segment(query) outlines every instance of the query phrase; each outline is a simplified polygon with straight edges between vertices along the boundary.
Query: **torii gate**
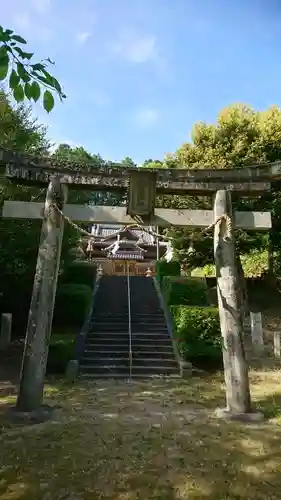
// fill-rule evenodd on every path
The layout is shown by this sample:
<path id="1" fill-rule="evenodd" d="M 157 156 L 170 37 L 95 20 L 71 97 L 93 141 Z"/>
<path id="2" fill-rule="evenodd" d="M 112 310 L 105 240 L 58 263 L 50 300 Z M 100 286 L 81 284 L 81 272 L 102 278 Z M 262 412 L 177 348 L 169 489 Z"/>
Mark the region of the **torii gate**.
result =
<path id="1" fill-rule="evenodd" d="M 233 228 L 243 228 L 249 230 L 269 230 L 271 226 L 271 216 L 269 212 L 232 212 L 231 191 L 240 196 L 258 195 L 270 189 L 270 181 L 281 177 L 281 163 L 234 169 L 206 170 L 125 168 L 111 163 L 100 167 L 87 165 L 87 173 L 81 164 L 68 163 L 57 169 L 50 159 L 35 158 L 0 149 L 0 164 L 6 165 L 6 178 L 19 184 L 47 186 L 46 203 L 5 201 L 2 217 L 16 218 L 43 219 L 36 270 L 27 328 L 19 394 L 16 407 L 19 412 L 31 412 L 39 410 L 42 404 L 44 383 L 57 283 L 64 223 L 64 214 L 75 221 L 99 223 L 113 223 L 125 225 L 133 222 L 161 227 L 179 226 L 202 227 L 214 226 L 214 255 L 216 266 L 217 286 L 222 337 L 227 409 L 226 414 L 231 416 L 252 415 L 247 367 L 242 340 L 243 329 L 238 297 L 238 286 Z M 128 207 L 70 205 L 66 204 L 68 187 L 79 189 L 128 192 Z M 155 197 L 158 193 L 214 196 L 214 210 L 180 210 L 155 208 Z"/>

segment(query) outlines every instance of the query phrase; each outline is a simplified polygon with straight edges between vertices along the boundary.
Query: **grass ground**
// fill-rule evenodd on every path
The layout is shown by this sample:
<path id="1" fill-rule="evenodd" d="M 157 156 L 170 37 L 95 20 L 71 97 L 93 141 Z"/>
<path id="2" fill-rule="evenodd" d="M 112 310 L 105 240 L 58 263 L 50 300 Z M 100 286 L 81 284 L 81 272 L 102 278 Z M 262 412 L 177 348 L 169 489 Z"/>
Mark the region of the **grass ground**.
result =
<path id="1" fill-rule="evenodd" d="M 45 401 L 51 404 L 61 404 L 54 421 L 33 426 L 10 424 L 4 415 L 4 409 L 14 401 L 15 396 L 7 394 L 0 399 L 0 500 L 169 500 L 270 500 L 281 499 L 281 371 L 251 372 L 251 388 L 255 405 L 264 411 L 269 420 L 262 424 L 248 425 L 218 421 L 212 411 L 218 406 L 224 406 L 223 380 L 221 375 L 199 377 L 184 381 L 180 380 L 141 382 L 130 384 L 123 382 L 105 382 L 68 385 L 55 379 L 50 381 L 46 387 Z"/>

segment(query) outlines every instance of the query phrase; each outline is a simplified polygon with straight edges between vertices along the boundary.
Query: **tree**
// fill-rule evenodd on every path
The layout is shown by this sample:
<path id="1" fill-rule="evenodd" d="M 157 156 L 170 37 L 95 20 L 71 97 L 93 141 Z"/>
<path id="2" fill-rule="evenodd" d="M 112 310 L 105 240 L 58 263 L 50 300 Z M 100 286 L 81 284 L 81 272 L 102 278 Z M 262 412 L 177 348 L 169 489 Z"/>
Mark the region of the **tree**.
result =
<path id="1" fill-rule="evenodd" d="M 124 167 L 131 168 L 135 168 L 136 166 L 136 165 L 132 159 L 133 158 L 127 157 L 126 157 L 121 161 L 121 165 Z"/>
<path id="2" fill-rule="evenodd" d="M 58 160 L 58 163 L 66 164 L 70 168 L 87 170 L 90 172 L 92 167 L 106 166 L 106 161 L 102 158 L 100 154 L 92 154 L 88 152 L 82 147 L 72 147 L 66 144 L 60 144 L 52 155 L 52 157 Z M 122 197 L 119 193 L 103 192 L 100 191 L 92 192 L 88 190 L 72 190 L 69 194 L 70 197 L 69 202 L 74 203 L 87 204 L 112 205 L 119 204 Z M 114 166 L 114 163 L 110 162 L 110 166 Z"/>
<path id="3" fill-rule="evenodd" d="M 24 330 L 23 320 L 25 320 L 29 305 L 29 300 L 31 292 L 40 232 L 40 221 L 0 219 L 1 246 L 0 257 L 0 269 L 1 281 L 0 286 L 1 304 L 0 308 L 2 312 L 8 311 L 14 313 L 13 323 L 15 327 L 20 327 L 23 334 Z M 0 96 L 0 147 L 31 153 L 48 153 L 49 143 L 46 137 L 46 129 L 31 117 L 31 109 L 21 104 L 13 107 L 5 94 L 1 91 Z M 4 168 L 0 167 L 0 210 L 2 208 L 4 201 L 9 199 L 28 201 L 36 198 L 40 199 L 40 189 L 12 184 L 4 178 Z"/>
<path id="4" fill-rule="evenodd" d="M 31 107 L 21 104 L 16 107 L 12 107 L 8 98 L 4 91 L 0 91 L 0 148 L 12 149 L 15 151 L 23 151 L 27 153 L 41 154 L 44 153 L 46 154 L 50 146 L 50 144 L 46 137 L 47 128 L 39 124 L 36 119 L 32 119 L 31 114 Z"/>
<path id="5" fill-rule="evenodd" d="M 163 166 L 163 162 L 162 162 L 159 160 L 148 159 L 147 161 L 146 159 L 142 165 L 142 167 L 147 168 L 161 168 Z"/>
<path id="6" fill-rule="evenodd" d="M 191 142 L 184 143 L 173 155 L 168 155 L 164 160 L 164 167 L 174 168 L 180 166 L 184 168 L 233 168 L 279 160 L 281 156 L 281 110 L 277 107 L 272 107 L 263 112 L 258 112 L 245 105 L 234 104 L 220 112 L 216 123 L 208 124 L 201 122 L 193 126 Z M 211 238 L 199 231 L 184 230 L 177 230 L 175 242 L 176 251 L 181 259 L 189 261 L 193 265 L 202 265 L 213 261 Z M 281 247 L 280 235 L 281 223 L 280 213 L 281 205 L 281 197 L 279 193 L 279 183 L 277 183 L 270 192 L 254 199 L 234 199 L 234 207 L 241 210 L 246 208 L 260 210 L 271 210 L 273 215 L 273 225 L 272 238 L 273 248 Z M 237 246 L 240 253 L 247 253 L 251 248 L 262 249 L 267 246 L 267 235 L 256 232 L 236 231 Z M 211 208 L 211 199 L 191 197 L 181 201 L 185 208 Z M 197 251 L 192 258 L 186 253 L 192 236 L 195 240 L 195 247 Z"/>
<path id="7" fill-rule="evenodd" d="M 55 103 L 53 94 L 55 93 L 61 101 L 66 97 L 58 80 L 48 72 L 48 67 L 55 64 L 50 58 L 35 63 L 33 59 L 34 54 L 23 49 L 27 43 L 26 40 L 9 29 L 5 29 L 0 25 L 0 81 L 8 80 L 8 84 L 14 98 L 18 102 L 22 102 L 25 98 L 36 102 L 40 99 L 41 92 L 44 88 L 43 99 L 43 104 L 45 111 L 50 112 L 53 108 Z"/>

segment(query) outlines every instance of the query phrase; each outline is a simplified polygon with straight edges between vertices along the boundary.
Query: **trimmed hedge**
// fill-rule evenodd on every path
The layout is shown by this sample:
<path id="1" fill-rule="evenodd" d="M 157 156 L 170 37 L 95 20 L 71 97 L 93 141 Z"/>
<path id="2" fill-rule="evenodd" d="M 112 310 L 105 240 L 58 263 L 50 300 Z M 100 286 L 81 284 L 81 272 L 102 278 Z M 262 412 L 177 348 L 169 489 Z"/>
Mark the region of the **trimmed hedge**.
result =
<path id="1" fill-rule="evenodd" d="M 86 285 L 93 288 L 95 280 L 96 274 L 96 266 L 88 261 L 74 261 L 69 264 L 64 268 L 59 280 L 61 284 L 81 284 Z"/>
<path id="2" fill-rule="evenodd" d="M 207 284 L 205 278 L 178 277 L 164 276 L 162 279 L 162 292 L 164 296 L 166 302 L 168 306 L 176 305 L 209 306 L 209 297 Z"/>
<path id="3" fill-rule="evenodd" d="M 72 358 L 74 350 L 75 335 L 70 335 L 64 333 L 60 334 L 52 334 L 50 341 L 47 368 L 47 373 L 52 374 L 64 374 L 68 363 Z"/>
<path id="4" fill-rule="evenodd" d="M 83 284 L 63 284 L 58 287 L 55 305 L 54 318 L 54 326 L 65 326 L 69 325 L 73 326 L 82 327 L 84 321 L 90 308 L 93 292 L 91 287 Z"/>
<path id="5" fill-rule="evenodd" d="M 222 356 L 220 324 L 218 309 L 213 307 L 194 307 L 182 306 L 171 306 L 171 311 L 174 322 L 174 326 L 175 338 L 178 343 L 179 350 L 183 358 L 192 362 L 201 364 L 203 362 L 210 365 L 213 361 L 217 365 L 221 364 Z"/>
<path id="6" fill-rule="evenodd" d="M 165 260 L 161 260 L 156 262 L 156 277 L 160 284 L 161 286 L 163 278 L 163 277 L 170 276 L 180 276 L 180 266 L 179 262 L 171 261 L 173 262 L 166 262 Z"/>

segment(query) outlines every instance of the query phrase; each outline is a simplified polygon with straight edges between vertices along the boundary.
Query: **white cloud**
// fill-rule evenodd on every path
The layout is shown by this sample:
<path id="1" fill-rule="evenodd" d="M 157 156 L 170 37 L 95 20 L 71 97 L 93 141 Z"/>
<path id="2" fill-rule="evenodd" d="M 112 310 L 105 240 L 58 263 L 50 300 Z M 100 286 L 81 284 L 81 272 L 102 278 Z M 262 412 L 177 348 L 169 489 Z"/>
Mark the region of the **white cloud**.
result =
<path id="1" fill-rule="evenodd" d="M 50 10 L 51 6 L 51 0 L 31 0 L 31 5 L 34 10 L 39 14 L 42 15 L 44 15 Z"/>
<path id="2" fill-rule="evenodd" d="M 14 22 L 17 28 L 25 30 L 27 30 L 30 28 L 31 24 L 31 22 L 30 15 L 25 12 L 18 14 L 15 16 L 14 17 Z"/>
<path id="3" fill-rule="evenodd" d="M 141 64 L 158 59 L 157 38 L 153 35 L 142 36 L 131 32 L 125 32 L 120 34 L 118 38 L 112 46 L 112 52 L 118 55 L 124 59 L 130 62 L 137 64 Z"/>
<path id="4" fill-rule="evenodd" d="M 83 44 L 88 40 L 91 35 L 91 33 L 86 31 L 85 32 L 81 32 L 77 34 L 77 39 L 78 43 Z"/>
<path id="5" fill-rule="evenodd" d="M 96 106 L 100 107 L 104 107 L 109 105 L 111 102 L 109 95 L 102 91 L 96 90 L 91 90 L 89 97 L 90 102 Z"/>
<path id="6" fill-rule="evenodd" d="M 159 120 L 160 116 L 159 110 L 155 108 L 149 107 L 145 107 L 137 110 L 134 117 L 136 122 L 139 127 L 145 128 L 149 127 L 153 125 Z"/>
<path id="7" fill-rule="evenodd" d="M 13 19 L 14 24 L 17 29 L 19 29 L 21 35 L 25 37 L 29 40 L 35 40 L 41 42 L 49 42 L 53 38 L 54 34 L 52 30 L 42 25 L 42 23 L 35 17 L 25 12 L 21 13 L 18 13 Z"/>

